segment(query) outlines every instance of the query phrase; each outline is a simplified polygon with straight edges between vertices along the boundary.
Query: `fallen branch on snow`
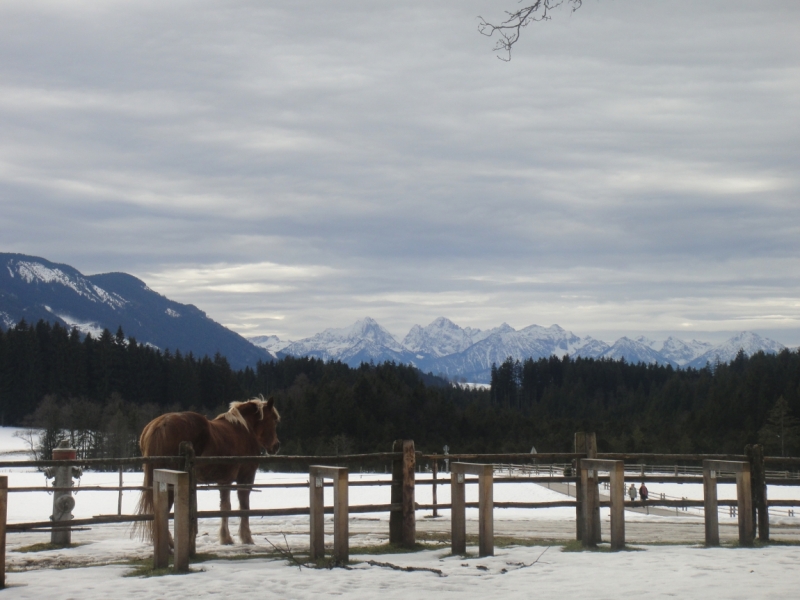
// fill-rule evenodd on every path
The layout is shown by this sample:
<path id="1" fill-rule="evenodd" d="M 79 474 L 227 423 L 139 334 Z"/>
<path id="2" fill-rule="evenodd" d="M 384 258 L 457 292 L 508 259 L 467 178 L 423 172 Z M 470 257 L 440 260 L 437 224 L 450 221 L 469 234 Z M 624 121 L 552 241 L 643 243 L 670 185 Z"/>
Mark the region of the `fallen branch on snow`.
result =
<path id="1" fill-rule="evenodd" d="M 441 577 L 447 577 L 447 575 L 438 569 L 423 567 L 416 567 L 408 566 L 404 567 L 390 563 L 371 560 L 365 562 L 372 566 L 388 568 L 395 570 L 408 572 L 419 571 L 431 572 L 436 574 Z"/>

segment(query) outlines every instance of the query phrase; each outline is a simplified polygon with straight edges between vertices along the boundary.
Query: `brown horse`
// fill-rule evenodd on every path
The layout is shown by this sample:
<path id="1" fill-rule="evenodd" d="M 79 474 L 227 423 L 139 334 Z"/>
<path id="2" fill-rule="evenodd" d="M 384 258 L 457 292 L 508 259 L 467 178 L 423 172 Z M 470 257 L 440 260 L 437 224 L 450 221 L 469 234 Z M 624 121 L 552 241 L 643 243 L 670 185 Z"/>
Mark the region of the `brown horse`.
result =
<path id="1" fill-rule="evenodd" d="M 280 417 L 274 406 L 274 399 L 264 400 L 262 396 L 243 402 L 232 402 L 228 411 L 211 420 L 200 414 L 192 412 L 170 413 L 159 416 L 144 427 L 139 443 L 143 456 L 167 456 L 178 455 L 181 442 L 191 442 L 197 456 L 250 456 L 259 455 L 262 449 L 271 454 L 276 454 L 280 446 L 276 431 Z M 224 464 L 199 466 L 196 470 L 198 482 L 226 485 L 236 484 L 247 486 L 253 484 L 258 465 L 254 463 L 240 464 Z M 137 509 L 137 514 L 153 514 L 153 469 L 168 467 L 149 463 L 144 466 L 144 488 Z M 253 544 L 248 517 L 244 516 L 240 521 L 239 536 L 242 543 Z M 234 543 L 228 528 L 228 518 L 223 516 L 220 531 L 220 544 L 230 544 Z M 240 510 L 249 510 L 249 488 L 237 489 Z M 222 511 L 231 511 L 230 490 L 220 490 L 220 507 Z M 139 526 L 143 539 L 152 539 L 152 521 Z"/>

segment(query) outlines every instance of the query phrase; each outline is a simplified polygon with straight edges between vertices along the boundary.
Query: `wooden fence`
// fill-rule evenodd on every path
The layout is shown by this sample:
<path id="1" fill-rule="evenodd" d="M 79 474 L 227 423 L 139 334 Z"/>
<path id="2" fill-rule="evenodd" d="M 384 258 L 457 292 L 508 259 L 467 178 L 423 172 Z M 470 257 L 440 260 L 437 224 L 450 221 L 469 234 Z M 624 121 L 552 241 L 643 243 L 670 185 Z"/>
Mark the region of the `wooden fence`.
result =
<path id="1" fill-rule="evenodd" d="M 397 440 L 392 452 L 335 456 L 196 457 L 189 447 L 181 457 L 157 457 L 125 459 L 44 460 L 20 462 L 0 462 L 0 468 L 70 466 L 89 468 L 138 468 L 144 463 L 170 464 L 173 468 L 189 474 L 189 519 L 195 532 L 197 519 L 245 516 L 285 516 L 310 514 L 312 505 L 292 508 L 215 511 L 197 511 L 196 490 L 219 487 L 198 485 L 193 473 L 198 466 L 235 462 L 252 462 L 264 467 L 277 464 L 306 469 L 315 464 L 327 478 L 335 471 L 326 469 L 334 466 L 391 464 L 391 478 L 374 481 L 348 481 L 347 486 L 382 485 L 390 487 L 389 503 L 347 506 L 347 514 L 389 511 L 389 542 L 410 548 L 416 543 L 416 510 L 454 509 L 454 504 L 437 502 L 436 486 L 479 482 L 477 478 L 458 481 L 439 476 L 439 466 L 443 461 L 525 466 L 531 474 L 519 477 L 493 477 L 490 485 L 514 482 L 575 484 L 575 499 L 550 502 L 492 502 L 491 490 L 482 492 L 483 512 L 505 508 L 527 508 L 574 507 L 576 512 L 576 538 L 589 546 L 599 542 L 599 507 L 613 505 L 615 514 L 634 503 L 614 501 L 600 502 L 597 484 L 619 477 L 600 475 L 602 465 L 614 461 L 615 474 L 622 464 L 623 472 L 639 471 L 634 477 L 644 482 L 703 483 L 703 461 L 745 463 L 749 471 L 750 484 L 749 501 L 742 506 L 741 500 L 716 502 L 718 506 L 737 506 L 747 512 L 753 525 L 747 530 L 745 544 L 757 534 L 760 540 L 769 540 L 768 507 L 800 507 L 800 500 L 766 500 L 766 485 L 800 485 L 800 478 L 789 478 L 789 469 L 800 469 L 800 457 L 763 457 L 760 446 L 748 446 L 744 454 L 675 454 L 597 453 L 594 434 L 577 433 L 575 437 L 575 453 L 427 454 L 416 452 L 413 441 Z M 85 519 L 74 519 L 63 524 L 47 521 L 6 524 L 4 511 L 0 516 L 0 550 L 4 550 L 5 532 L 37 531 L 152 520 L 154 515 L 103 515 Z M 420 504 L 415 501 L 415 471 L 422 465 L 430 468 L 433 504 Z M 635 506 L 662 507 L 704 507 L 705 501 L 654 498 L 635 502 Z M 52 487 L 12 487 L 5 490 L 0 478 L 0 509 L 4 508 L 6 493 L 56 490 Z M 142 490 L 139 486 L 120 486 L 113 487 L 96 486 L 64 489 L 120 492 Z M 309 483 L 269 483 L 246 486 L 251 489 L 309 487 Z M 624 546 L 624 527 L 618 518 L 612 528 L 614 548 Z M 534 473 L 555 464 L 570 466 L 572 475 L 557 474 L 561 467 L 544 475 Z M 714 483 L 735 483 L 737 476 L 715 473 Z M 653 465 L 681 465 L 671 468 L 654 469 Z M 691 475 L 678 473 L 686 467 L 693 467 Z M 463 507 L 480 507 L 481 503 L 463 503 Z M 346 549 L 337 548 L 337 556 L 345 556 Z M 462 510 L 456 491 L 453 501 Z M 334 513 L 335 507 L 325 507 L 323 512 Z M 480 531 L 489 531 L 488 524 L 482 523 Z M 485 539 L 481 549 L 489 549 Z M 315 487 L 317 478 L 309 477 Z M 477 469 L 468 469 L 462 477 Z"/>

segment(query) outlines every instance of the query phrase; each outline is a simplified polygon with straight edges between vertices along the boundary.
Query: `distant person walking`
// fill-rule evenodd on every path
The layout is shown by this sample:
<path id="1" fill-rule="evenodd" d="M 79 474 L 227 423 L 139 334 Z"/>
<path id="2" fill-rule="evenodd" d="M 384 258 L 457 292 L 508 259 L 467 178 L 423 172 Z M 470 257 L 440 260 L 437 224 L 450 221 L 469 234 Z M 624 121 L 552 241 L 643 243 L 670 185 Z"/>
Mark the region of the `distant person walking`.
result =
<path id="1" fill-rule="evenodd" d="M 639 489 L 639 495 L 644 505 L 648 498 L 648 489 L 643 481 Z M 645 506 L 646 510 L 646 514 L 649 514 L 649 507 Z"/>
<path id="2" fill-rule="evenodd" d="M 628 490 L 628 494 L 632 503 L 635 501 L 637 497 L 637 491 L 634 483 L 631 483 L 631 484 Z"/>

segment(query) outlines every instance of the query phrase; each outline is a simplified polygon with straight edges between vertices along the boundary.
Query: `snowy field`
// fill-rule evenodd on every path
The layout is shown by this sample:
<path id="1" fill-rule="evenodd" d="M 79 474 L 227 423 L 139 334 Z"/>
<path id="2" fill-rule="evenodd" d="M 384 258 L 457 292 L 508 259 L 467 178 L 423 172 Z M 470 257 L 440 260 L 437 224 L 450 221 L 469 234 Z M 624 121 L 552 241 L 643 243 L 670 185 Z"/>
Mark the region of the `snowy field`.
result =
<path id="1" fill-rule="evenodd" d="M 49 541 L 49 533 L 9 533 L 7 540 L 7 589 L 1 593 L 6 598 L 100 598 L 229 597 L 256 592 L 267 598 L 312 598 L 323 596 L 404 598 L 425 597 L 435 593 L 439 598 L 531 597 L 612 598 L 642 593 L 649 598 L 795 598 L 800 584 L 800 546 L 773 546 L 755 549 L 722 548 L 707 549 L 695 542 L 702 539 L 702 511 L 694 510 L 654 514 L 626 511 L 627 539 L 638 551 L 616 553 L 562 552 L 560 544 L 512 545 L 496 548 L 496 557 L 482 558 L 451 557 L 446 542 L 441 548 L 408 554 L 353 554 L 352 569 L 321 570 L 295 567 L 284 560 L 260 556 L 271 550 L 270 542 L 302 552 L 308 548 L 308 517 L 269 517 L 250 520 L 257 546 L 222 547 L 216 544 L 218 520 L 201 520 L 198 552 L 216 554 L 221 559 L 195 564 L 193 574 L 146 578 L 125 576 L 133 568 L 120 562 L 151 556 L 153 548 L 129 536 L 128 525 L 107 525 L 73 533 L 74 548 L 36 552 L 19 552 L 24 546 Z M 494 510 L 496 535 L 522 539 L 569 539 L 574 536 L 574 508 Z M 77 485 L 75 518 L 117 513 L 118 493 L 81 491 L 80 486 L 118 485 L 118 473 L 85 473 Z M 9 493 L 8 522 L 46 521 L 52 511 L 52 496 L 47 493 Z M 350 522 L 351 547 L 367 547 L 388 541 L 388 513 L 353 515 Z M 565 487 L 517 483 L 495 485 L 495 501 L 546 501 L 567 499 Z M 263 490 L 251 495 L 252 508 L 308 506 L 307 488 Z M 437 519 L 427 518 L 430 511 L 419 511 L 417 525 L 420 539 L 449 539 L 449 511 Z M 389 503 L 389 486 L 350 487 L 350 501 L 352 505 Z M 701 485 L 652 484 L 651 497 L 702 499 Z M 800 540 L 800 518 L 790 517 L 784 508 L 771 513 L 771 526 L 785 539 Z M 8 427 L 0 430 L 0 460 L 26 459 L 24 443 Z M 45 486 L 46 480 L 40 472 L 4 468 L 10 487 Z M 259 473 L 258 482 L 305 482 L 304 474 Z M 432 501 L 428 474 L 419 474 L 416 500 L 422 504 Z M 736 539 L 736 520 L 720 512 L 722 540 Z M 215 510 L 218 505 L 218 493 L 206 492 L 197 495 L 200 510 Z M 770 486 L 769 498 L 797 498 L 800 488 Z M 367 564 L 369 560 L 430 570 L 404 572 Z M 139 492 L 123 493 L 123 513 L 133 513 Z M 468 534 L 477 532 L 477 509 L 467 510 Z M 350 474 L 351 481 L 388 478 L 387 474 Z M 719 485 L 719 498 L 735 498 L 734 485 Z M 124 485 L 140 485 L 142 474 L 125 472 Z M 652 531 L 671 544 L 636 543 L 637 539 L 650 540 Z M 449 485 L 438 486 L 438 501 L 449 503 Z M 467 500 L 477 500 L 477 486 L 467 486 Z M 608 510 L 601 515 L 607 540 Z M 231 530 L 236 539 L 237 519 L 231 519 Z M 331 504 L 330 489 L 325 502 Z"/>

